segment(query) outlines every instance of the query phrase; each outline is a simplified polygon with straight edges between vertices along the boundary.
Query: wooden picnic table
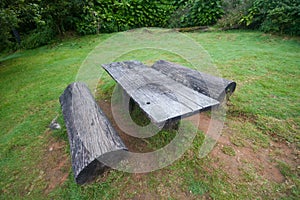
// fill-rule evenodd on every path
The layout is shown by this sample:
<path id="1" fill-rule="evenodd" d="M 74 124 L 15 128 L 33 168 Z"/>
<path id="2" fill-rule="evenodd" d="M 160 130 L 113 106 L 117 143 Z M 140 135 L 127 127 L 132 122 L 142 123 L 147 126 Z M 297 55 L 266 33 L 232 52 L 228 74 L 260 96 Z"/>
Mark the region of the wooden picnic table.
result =
<path id="1" fill-rule="evenodd" d="M 160 60 L 149 67 L 138 61 L 133 61 L 117 62 L 103 65 L 104 69 L 112 76 L 123 90 L 126 101 L 123 98 L 123 103 L 128 103 L 129 97 L 135 101 L 139 106 L 148 116 L 155 126 L 174 129 L 175 126 L 182 117 L 187 117 L 217 105 L 232 94 L 237 86 L 235 82 L 218 77 L 209 75 L 171 62 Z M 114 168 L 127 156 L 127 148 L 104 113 L 98 105 L 86 84 L 77 82 L 69 85 L 60 97 L 60 101 L 65 122 L 68 134 L 72 158 L 72 166 L 74 173 L 74 178 L 78 184 L 83 184 L 90 181 L 100 173 L 103 173 L 107 166 Z"/>
<path id="2" fill-rule="evenodd" d="M 101 65 L 121 87 L 139 106 L 148 116 L 154 124 L 161 124 L 169 120 L 187 117 L 214 106 L 218 105 L 220 102 L 210 97 L 200 93 L 171 78 L 157 70 L 153 68 L 149 67 L 138 61 L 127 61 L 123 62 L 117 62 Z"/>

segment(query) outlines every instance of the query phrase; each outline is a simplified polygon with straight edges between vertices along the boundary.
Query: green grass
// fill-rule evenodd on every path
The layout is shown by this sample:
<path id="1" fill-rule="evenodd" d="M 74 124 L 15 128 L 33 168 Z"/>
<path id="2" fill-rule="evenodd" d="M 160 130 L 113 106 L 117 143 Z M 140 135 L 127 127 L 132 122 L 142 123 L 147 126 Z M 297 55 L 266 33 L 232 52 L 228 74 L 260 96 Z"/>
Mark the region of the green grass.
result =
<path id="1" fill-rule="evenodd" d="M 230 146 L 225 146 L 222 148 L 222 152 L 227 155 L 231 156 L 235 156 L 236 154 L 235 150 Z"/>
<path id="2" fill-rule="evenodd" d="M 0 155 L 1 159 L 0 164 L 1 168 L 0 183 L 1 193 L 3 197 L 14 196 L 18 197 L 34 196 L 38 197 L 42 194 L 45 184 L 35 184 L 36 178 L 40 172 L 36 167 L 37 163 L 43 161 L 42 152 L 43 145 L 46 141 L 45 133 L 49 124 L 53 118 L 60 113 L 58 98 L 68 83 L 74 81 L 75 76 L 81 63 L 86 56 L 94 47 L 98 43 L 107 36 L 104 35 L 100 37 L 90 37 L 74 39 L 51 47 L 44 47 L 34 50 L 17 52 L 11 56 L 0 59 L 0 86 L 1 96 L 0 115 L 1 119 L 0 124 L 1 135 L 0 140 Z M 31 192 L 30 190 L 31 186 L 35 189 Z"/>
<path id="3" fill-rule="evenodd" d="M 111 35 L 99 35 L 70 39 L 61 43 L 26 51 L 20 51 L 10 55 L 0 57 L 0 171 L 0 199 L 99 199 L 133 198 L 143 194 L 148 194 L 158 198 L 169 199 L 180 199 L 184 197 L 194 199 L 207 197 L 215 199 L 260 199 L 269 198 L 298 199 L 300 190 L 299 175 L 294 167 L 283 161 L 278 161 L 278 165 L 281 172 L 288 181 L 283 184 L 271 182 L 260 176 L 253 165 L 248 163 L 244 164 L 240 171 L 240 178 L 235 179 L 222 170 L 222 166 L 213 171 L 211 167 L 216 161 L 211 156 L 200 160 L 197 156 L 200 144 L 203 140 L 203 134 L 197 134 L 192 146 L 181 158 L 171 165 L 161 170 L 142 175 L 137 181 L 136 175 L 111 170 L 92 184 L 84 186 L 79 186 L 74 183 L 71 168 L 66 182 L 49 193 L 45 194 L 48 183 L 43 174 L 40 163 L 46 161 L 43 153 L 50 137 L 58 141 L 67 141 L 66 128 L 47 134 L 48 126 L 52 119 L 59 115 L 59 121 L 63 124 L 58 98 L 68 84 L 75 81 L 76 74 L 81 64 L 92 49 Z M 226 126 L 230 134 L 230 142 L 237 148 L 251 148 L 256 151 L 270 148 L 270 141 L 286 142 L 299 148 L 300 100 L 300 43 L 298 38 L 287 38 L 263 34 L 259 32 L 235 32 L 185 33 L 204 47 L 209 53 L 223 76 L 236 81 L 238 85 L 228 108 Z M 131 51 L 118 58 L 119 61 L 136 59 L 150 65 L 155 61 L 161 59 L 171 60 L 189 66 L 185 60 L 177 55 L 163 50 L 145 49 Z M 102 91 L 96 98 L 110 100 L 110 96 L 115 84 L 107 74 L 97 88 Z M 148 143 L 150 148 L 159 148 L 169 142 L 173 137 L 162 131 L 159 135 L 149 139 Z M 237 155 L 233 147 L 224 147 L 223 152 L 231 157 Z M 65 145 L 65 152 L 69 153 L 69 147 Z M 137 119 L 140 113 L 133 113 Z M 144 118 L 143 123 L 147 122 Z"/>

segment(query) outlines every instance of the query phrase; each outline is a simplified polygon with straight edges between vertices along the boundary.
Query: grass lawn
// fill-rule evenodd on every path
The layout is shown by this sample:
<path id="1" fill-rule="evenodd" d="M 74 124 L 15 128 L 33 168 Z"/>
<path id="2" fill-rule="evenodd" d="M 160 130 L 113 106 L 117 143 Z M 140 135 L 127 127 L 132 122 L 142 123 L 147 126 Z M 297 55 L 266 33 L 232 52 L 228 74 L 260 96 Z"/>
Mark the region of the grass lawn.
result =
<path id="1" fill-rule="evenodd" d="M 68 84 L 75 81 L 77 71 L 88 54 L 99 44 L 112 36 L 108 34 L 69 39 L 62 42 L 32 50 L 21 51 L 0 57 L 0 189 L 0 199 L 142 199 L 300 199 L 300 128 L 300 38 L 290 38 L 268 35 L 259 32 L 229 31 L 231 32 L 185 33 L 208 51 L 212 59 L 224 77 L 236 81 L 238 86 L 228 105 L 227 116 L 223 134 L 212 152 L 202 160 L 198 158 L 198 150 L 204 136 L 202 131 L 197 135 L 191 148 L 178 160 L 167 168 L 145 174 L 132 174 L 110 170 L 91 184 L 79 186 L 74 183 L 67 135 L 65 127 L 58 131 L 50 131 L 48 127 L 52 119 L 58 116 L 59 123 L 63 124 L 58 98 Z M 132 58 L 148 63 L 161 59 L 174 60 L 179 63 L 185 64 L 184 60 L 175 55 L 159 50 L 137 50 L 121 56 L 117 60 L 132 60 Z M 114 82 L 107 78 L 107 82 L 100 84 L 97 99 L 105 106 L 109 107 L 109 99 Z M 131 143 L 151 149 L 153 145 L 160 146 L 160 141 L 168 141 L 168 134 L 161 133 L 157 138 L 151 138 L 147 141 L 135 140 Z"/>

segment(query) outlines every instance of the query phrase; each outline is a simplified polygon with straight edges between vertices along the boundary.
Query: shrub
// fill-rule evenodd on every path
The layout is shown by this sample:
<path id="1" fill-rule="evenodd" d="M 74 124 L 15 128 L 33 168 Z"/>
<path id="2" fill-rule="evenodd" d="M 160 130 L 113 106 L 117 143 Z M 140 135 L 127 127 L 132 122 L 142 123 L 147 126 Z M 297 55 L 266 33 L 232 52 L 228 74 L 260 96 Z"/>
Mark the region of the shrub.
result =
<path id="1" fill-rule="evenodd" d="M 77 30 L 80 34 L 92 34 L 100 32 L 111 32 L 122 31 L 134 28 L 145 27 L 151 27 L 155 26 L 160 27 L 165 27 L 168 25 L 168 21 L 175 7 L 169 1 L 159 0 L 161 1 L 141 0 L 126 0 L 118 1 L 98 0 L 96 1 L 85 1 L 83 8 L 83 12 L 81 16 L 80 21 L 76 24 Z"/>
<path id="2" fill-rule="evenodd" d="M 251 28 L 257 28 L 263 31 L 268 32 L 277 32 L 283 34 L 300 35 L 300 0 L 254 0 L 254 1 L 251 7 L 248 11 L 247 15 L 242 18 L 241 22 Z"/>
<path id="3" fill-rule="evenodd" d="M 225 12 L 224 16 L 217 22 L 218 26 L 228 29 L 239 28 L 243 28 L 245 25 L 240 22 L 243 17 L 244 16 L 245 16 L 253 1 L 254 0 L 224 0 L 222 5 Z"/>
<path id="4" fill-rule="evenodd" d="M 216 23 L 218 19 L 220 19 L 224 13 L 224 11 L 221 5 L 221 0 L 194 0 L 192 3 L 191 10 L 183 21 L 183 25 L 186 26 L 191 26 L 208 25 L 212 25 Z"/>
<path id="5" fill-rule="evenodd" d="M 224 11 L 222 7 L 221 0 L 190 0 L 186 1 L 180 1 L 174 4 L 177 5 L 177 10 L 173 16 L 173 20 L 171 24 L 171 26 L 190 27 L 195 26 L 212 25 L 216 23 L 219 18 L 221 18 L 224 13 Z"/>
<path id="6" fill-rule="evenodd" d="M 55 38 L 56 34 L 55 30 L 51 24 L 47 25 L 46 25 L 39 27 L 28 34 L 26 35 L 21 43 L 21 47 L 25 48 L 26 49 L 31 49 L 48 44 Z"/>
<path id="7" fill-rule="evenodd" d="M 172 1 L 162 0 L 132 0 L 112 1 L 106 0 L 88 1 L 86 0 L 83 7 L 83 12 L 81 16 L 81 20 L 77 22 L 76 26 L 79 33 L 84 34 L 92 34 L 100 32 L 109 32 L 122 31 L 134 28 L 145 27 L 183 27 L 207 25 L 212 25 L 222 16 L 224 12 L 221 6 L 221 0 L 176 0 Z"/>
<path id="8" fill-rule="evenodd" d="M 10 48 L 11 49 L 15 40 L 11 32 L 13 28 L 17 27 L 18 21 L 17 15 L 13 10 L 7 9 L 1 9 L 0 7 L 0 28 L 1 26 L 0 33 L 0 51 Z"/>

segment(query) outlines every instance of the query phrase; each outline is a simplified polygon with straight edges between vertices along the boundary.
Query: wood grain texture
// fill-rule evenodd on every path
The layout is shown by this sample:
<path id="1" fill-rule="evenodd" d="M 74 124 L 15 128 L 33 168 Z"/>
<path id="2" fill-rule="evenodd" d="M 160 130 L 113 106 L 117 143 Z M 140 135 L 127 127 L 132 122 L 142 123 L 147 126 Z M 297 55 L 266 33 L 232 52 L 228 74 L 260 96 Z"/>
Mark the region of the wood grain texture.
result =
<path id="1" fill-rule="evenodd" d="M 152 68 L 158 71 L 176 81 L 198 92 L 217 100 L 221 102 L 225 99 L 225 97 L 229 98 L 229 97 L 235 90 L 236 86 L 235 82 L 218 77 L 207 74 L 167 61 L 161 60 L 155 63 Z"/>
<path id="2" fill-rule="evenodd" d="M 160 72 L 152 68 L 146 66 L 142 63 L 137 61 L 126 61 L 124 62 L 117 62 L 103 65 L 104 69 L 111 75 L 126 92 L 142 109 L 147 114 L 154 124 L 160 124 L 171 119 L 181 117 L 186 117 L 208 108 L 219 104 L 219 102 L 209 97 L 197 92 L 190 88 L 172 79 Z"/>
<path id="3" fill-rule="evenodd" d="M 68 134 L 72 157 L 72 166 L 74 173 L 75 179 L 78 184 L 83 184 L 91 180 L 105 169 L 107 164 L 118 164 L 122 158 L 122 151 L 127 149 L 121 139 L 113 128 L 103 112 L 95 101 L 93 96 L 85 84 L 81 83 L 73 83 L 68 86 L 60 97 L 60 101 L 65 122 Z"/>

